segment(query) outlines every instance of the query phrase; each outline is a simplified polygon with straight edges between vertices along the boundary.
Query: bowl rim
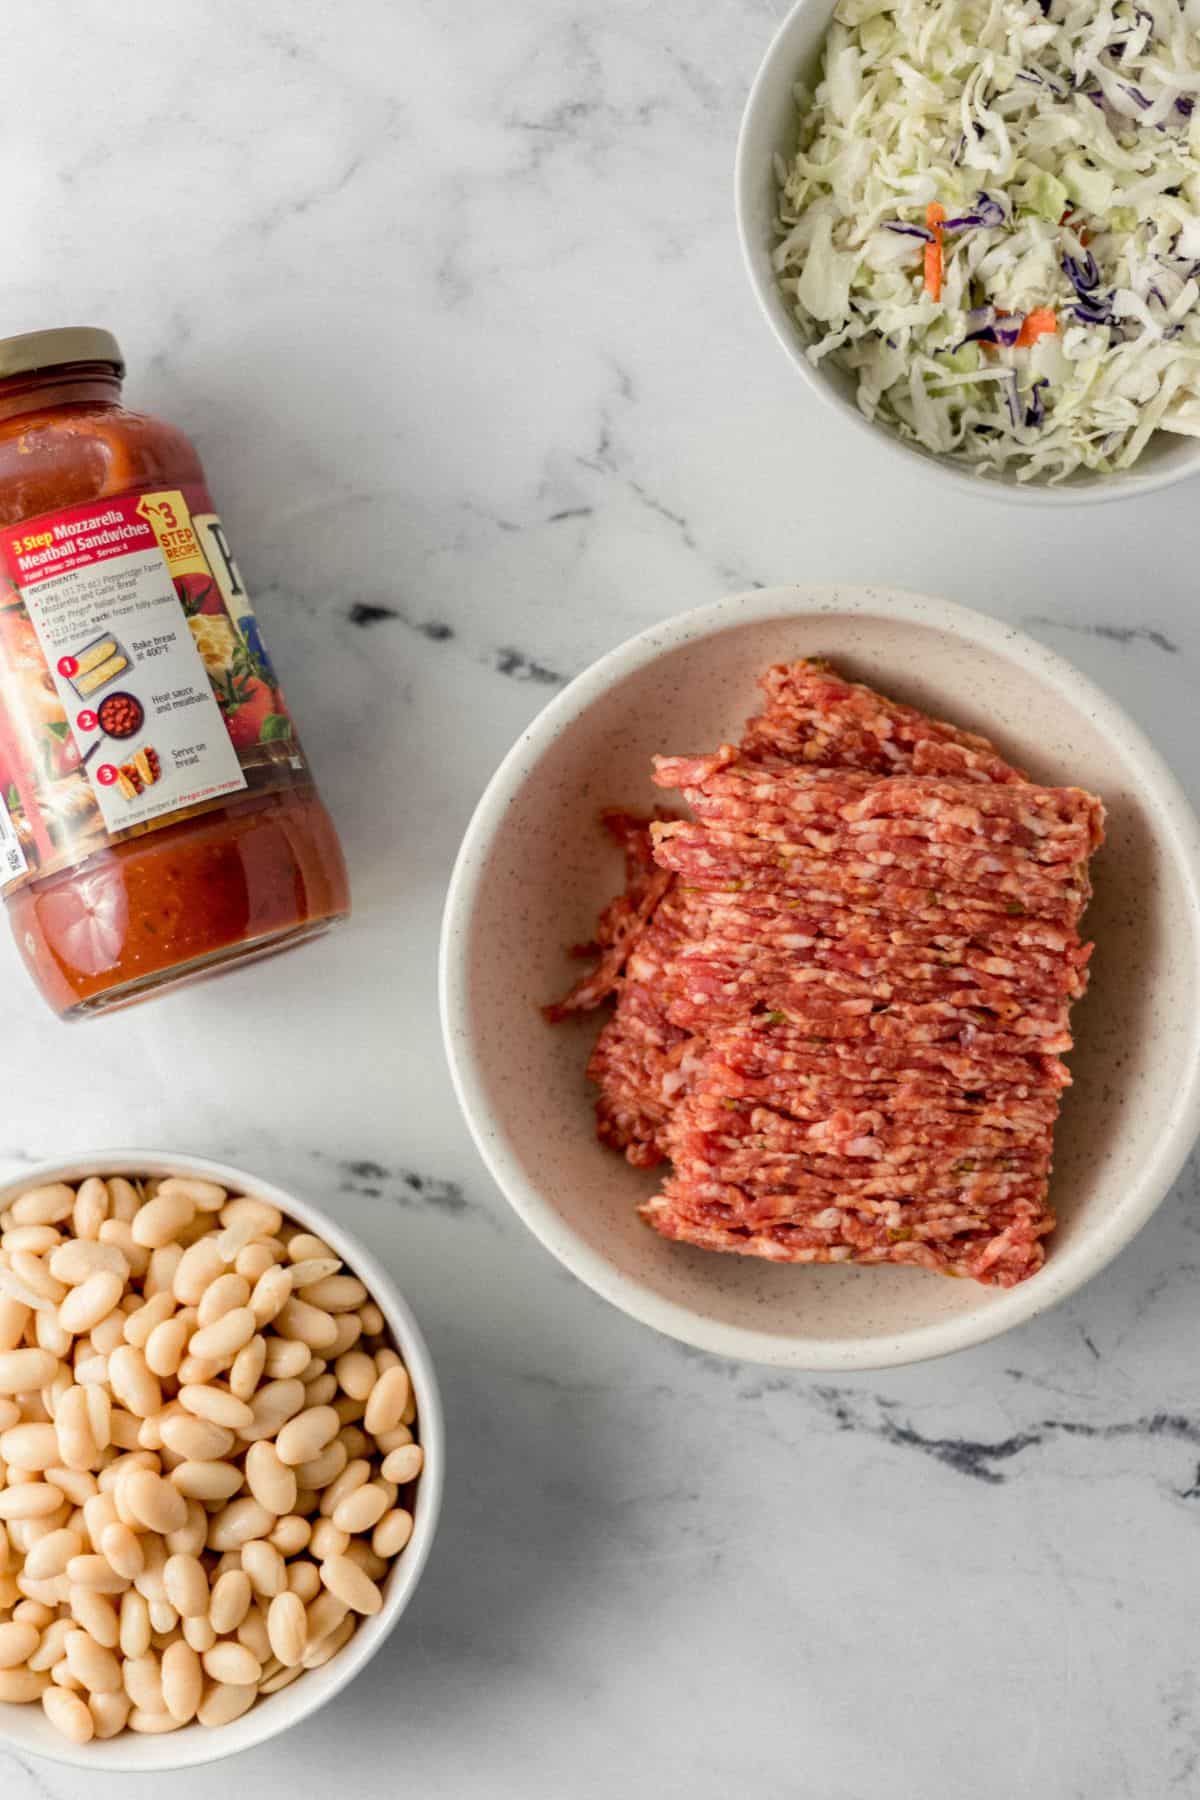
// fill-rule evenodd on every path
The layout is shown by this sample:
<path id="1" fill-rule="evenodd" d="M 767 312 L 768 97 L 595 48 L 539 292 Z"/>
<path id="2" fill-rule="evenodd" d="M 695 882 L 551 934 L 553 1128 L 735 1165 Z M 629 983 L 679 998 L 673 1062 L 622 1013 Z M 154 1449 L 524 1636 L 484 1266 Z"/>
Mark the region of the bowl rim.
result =
<path id="1" fill-rule="evenodd" d="M 854 403 L 810 364 L 795 325 L 784 317 L 771 261 L 752 226 L 753 196 L 762 178 L 762 168 L 752 163 L 751 142 L 760 113 L 782 80 L 793 86 L 798 73 L 790 43 L 799 19 L 826 5 L 832 19 L 833 0 L 795 0 L 774 31 L 750 88 L 740 121 L 734 163 L 734 209 L 741 256 L 758 307 L 775 340 L 812 393 L 879 446 L 902 458 L 910 469 L 921 468 L 971 496 L 1043 507 L 1084 506 L 1126 499 L 1171 487 L 1200 473 L 1200 451 L 1174 468 L 1121 471 L 1090 476 L 1076 487 L 976 475 L 947 458 L 938 457 L 908 442 L 892 429 L 867 419 Z"/>
<path id="2" fill-rule="evenodd" d="M 1074 698 L 1121 748 L 1155 817 L 1156 833 L 1181 876 L 1188 903 L 1193 981 L 1200 985 L 1200 822 L 1167 762 L 1120 706 L 1065 659 L 1012 626 L 952 601 L 886 587 L 777 586 L 726 597 L 652 626 L 606 653 L 556 695 L 519 736 L 488 783 L 467 827 L 448 888 L 439 953 L 439 997 L 444 1043 L 455 1093 L 476 1147 L 500 1190 L 543 1247 L 594 1292 L 643 1324 L 707 1352 L 752 1362 L 819 1372 L 877 1369 L 924 1361 L 983 1343 L 1036 1316 L 1076 1291 L 1114 1259 L 1162 1203 L 1200 1132 L 1200 1024 L 1172 1095 L 1169 1120 L 1125 1199 L 1120 1216 L 1047 1263 L 1034 1279 L 999 1294 L 985 1307 L 880 1339 L 786 1337 L 708 1319 L 691 1307 L 648 1290 L 643 1282 L 614 1268 L 601 1253 L 583 1242 L 521 1168 L 519 1157 L 488 1110 L 486 1078 L 469 1030 L 468 947 L 482 877 L 510 803 L 556 738 L 617 682 L 687 642 L 708 639 L 743 625 L 824 614 L 896 620 L 939 629 L 1010 661 Z"/>
<path id="3" fill-rule="evenodd" d="M 99 1773 L 153 1774 L 208 1765 L 266 1742 L 312 1716 L 346 1687 L 383 1645 L 403 1615 L 422 1577 L 438 1526 L 444 1486 L 445 1428 L 441 1395 L 429 1347 L 411 1309 L 392 1277 L 369 1249 L 337 1219 L 308 1198 L 227 1162 L 175 1151 L 113 1149 L 46 1159 L 0 1178 L 0 1206 L 26 1188 L 50 1180 L 76 1181 L 89 1174 L 185 1175 L 214 1180 L 236 1192 L 261 1197 L 327 1240 L 365 1284 L 383 1313 L 409 1369 L 421 1421 L 421 1443 L 425 1456 L 412 1535 L 386 1588 L 383 1607 L 375 1617 L 363 1619 L 344 1649 L 322 1667 L 328 1677 L 301 1703 L 306 1675 L 271 1698 L 294 1697 L 288 1709 L 256 1704 L 240 1718 L 211 1731 L 193 1723 L 157 1737 L 127 1733 L 79 1747 L 56 1735 L 51 1748 L 14 1735 L 8 1722 L 27 1708 L 0 1702 L 0 1747 Z M 179 1754 L 185 1744 L 195 1745 L 189 1754 Z"/>

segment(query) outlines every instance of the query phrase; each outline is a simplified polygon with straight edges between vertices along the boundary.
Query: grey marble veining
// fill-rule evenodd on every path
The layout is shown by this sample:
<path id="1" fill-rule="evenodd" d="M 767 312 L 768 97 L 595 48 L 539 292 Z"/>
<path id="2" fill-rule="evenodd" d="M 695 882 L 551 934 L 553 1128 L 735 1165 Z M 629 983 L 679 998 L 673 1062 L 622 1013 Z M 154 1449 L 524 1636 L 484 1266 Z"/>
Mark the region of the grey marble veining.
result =
<path id="1" fill-rule="evenodd" d="M 456 1113 L 438 1045 L 434 966 L 440 904 L 459 835 L 488 776 L 516 734 L 560 685 L 629 633 L 728 590 L 795 578 L 882 581 L 943 593 L 1021 624 L 1111 690 L 1151 734 L 1196 796 L 1196 495 L 1186 487 L 1116 508 L 1049 514 L 943 492 L 812 410 L 755 313 L 738 260 L 729 199 L 738 111 L 782 0 L 608 0 L 321 5 L 180 0 L 164 13 L 15 0 L 7 22 L 6 166 L 4 331 L 85 320 L 112 325 L 127 349 L 130 397 L 194 432 L 351 860 L 358 911 L 346 931 L 307 951 L 104 1023 L 63 1029 L 42 1012 L 3 938 L 0 1157 L 5 1167 L 88 1146 L 157 1145 L 223 1156 L 331 1202 L 392 1266 L 427 1327 L 445 1384 L 452 1452 L 443 1535 L 411 1612 L 388 1650 L 324 1716 L 228 1770 L 173 1778 L 179 1800 L 205 1800 L 231 1778 L 274 1800 L 297 1793 L 648 1800 L 924 1800 L 933 1793 L 987 1800 L 1139 1800 L 1200 1790 L 1200 1707 L 1191 1576 L 1200 1532 L 1200 1412 L 1193 1353 L 1200 1258 L 1200 1163 L 1119 1262 L 1065 1306 L 1002 1341 L 927 1367 L 828 1381 L 723 1364 L 648 1334 L 579 1287 L 528 1237 L 485 1176 Z M 3 1800 L 114 1800 L 131 1786 L 0 1753 Z"/>

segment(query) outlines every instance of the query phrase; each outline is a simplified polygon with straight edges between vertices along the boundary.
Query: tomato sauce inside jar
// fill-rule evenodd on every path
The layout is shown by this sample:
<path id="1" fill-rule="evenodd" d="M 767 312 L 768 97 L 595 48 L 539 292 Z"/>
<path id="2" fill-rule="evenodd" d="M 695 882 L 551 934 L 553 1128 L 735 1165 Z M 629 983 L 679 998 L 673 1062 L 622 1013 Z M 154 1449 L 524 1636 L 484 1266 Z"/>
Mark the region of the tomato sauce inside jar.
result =
<path id="1" fill-rule="evenodd" d="M 0 879 L 20 953 L 47 1001 L 64 1017 L 100 1012 L 316 936 L 349 914 L 348 882 L 337 835 L 317 790 L 195 451 L 177 428 L 121 406 L 121 353 L 107 332 L 68 329 L 0 342 Z"/>

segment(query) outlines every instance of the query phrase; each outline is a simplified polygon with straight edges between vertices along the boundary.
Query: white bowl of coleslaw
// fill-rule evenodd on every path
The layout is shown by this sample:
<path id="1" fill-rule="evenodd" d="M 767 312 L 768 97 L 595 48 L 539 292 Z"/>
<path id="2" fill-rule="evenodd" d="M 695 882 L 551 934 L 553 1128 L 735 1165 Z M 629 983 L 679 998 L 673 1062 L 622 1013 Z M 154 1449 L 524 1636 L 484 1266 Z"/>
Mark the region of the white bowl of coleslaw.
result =
<path id="1" fill-rule="evenodd" d="M 986 167 L 991 142 L 982 135 L 975 167 L 951 166 L 976 154 L 963 133 L 943 162 L 931 93 L 903 77 L 922 97 L 912 120 L 889 85 L 906 45 L 898 38 L 873 58 L 860 36 L 932 20 L 937 8 L 919 0 L 882 11 L 874 0 L 797 0 L 774 37 L 749 94 L 738 145 L 735 182 L 738 229 L 752 288 L 777 340 L 812 391 L 877 440 L 971 492 L 1051 506 L 1123 498 L 1170 485 L 1200 470 L 1200 372 L 1200 39 L 1193 32 L 1156 88 L 1147 74 L 1172 58 L 1152 41 L 1106 40 L 1076 95 L 1049 90 L 1033 104 L 1034 81 L 1054 83 L 1053 57 L 1069 53 L 1079 0 L 1046 0 L 1048 16 L 1031 0 L 1027 67 L 1017 55 L 993 84 L 1012 88 L 984 113 L 1014 145 L 1062 136 L 1052 153 L 1037 149 L 1045 173 Z M 793 165 L 802 126 L 796 84 L 816 93 L 829 40 L 840 66 L 818 102 L 830 123 L 816 149 L 835 174 L 793 187 L 789 220 L 794 249 L 781 252 L 781 179 Z M 818 316 L 807 313 L 797 293 L 813 243 L 833 277 L 806 283 Z M 1105 156 L 1143 162 L 1123 187 L 1105 168 Z M 847 221 L 847 203 L 860 189 L 870 234 Z M 921 277 L 926 245 L 936 260 L 937 302 Z M 929 230 L 928 205 L 944 192 L 950 216 Z M 971 1 L 941 0 L 951 21 L 962 21 Z M 1150 0 L 1130 16 L 1150 20 L 1171 0 Z M 853 167 L 828 162 L 829 146 L 840 142 Z M 1131 226 L 1134 208 L 1101 205 L 1133 194 L 1142 216 Z M 1040 342 L 1026 342 L 1050 312 L 1056 323 Z M 1066 223 L 1047 218 L 1067 186 Z M 1110 93 L 1139 116 L 1132 122 L 1110 104 Z M 807 210 L 834 221 L 809 232 Z M 1073 200 L 1085 181 L 1091 208 Z M 1120 5 L 1104 16 L 1123 29 Z M 1177 194 L 1162 187 L 1171 173 L 1179 177 Z M 1117 77 L 1127 55 L 1134 80 Z"/>

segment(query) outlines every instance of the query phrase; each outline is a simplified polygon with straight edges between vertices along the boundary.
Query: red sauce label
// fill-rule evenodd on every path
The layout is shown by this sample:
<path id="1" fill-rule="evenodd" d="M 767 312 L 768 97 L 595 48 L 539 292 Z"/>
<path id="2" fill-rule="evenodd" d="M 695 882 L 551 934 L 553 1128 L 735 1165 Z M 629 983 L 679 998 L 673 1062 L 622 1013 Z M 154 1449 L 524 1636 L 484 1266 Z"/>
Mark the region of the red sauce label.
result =
<path id="1" fill-rule="evenodd" d="M 202 486 L 125 494 L 45 515 L 0 532 L 0 892 L 84 860 L 98 849 L 220 804 L 249 787 L 260 793 L 292 784 L 308 771 L 291 719 L 218 515 Z"/>

